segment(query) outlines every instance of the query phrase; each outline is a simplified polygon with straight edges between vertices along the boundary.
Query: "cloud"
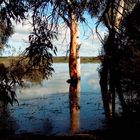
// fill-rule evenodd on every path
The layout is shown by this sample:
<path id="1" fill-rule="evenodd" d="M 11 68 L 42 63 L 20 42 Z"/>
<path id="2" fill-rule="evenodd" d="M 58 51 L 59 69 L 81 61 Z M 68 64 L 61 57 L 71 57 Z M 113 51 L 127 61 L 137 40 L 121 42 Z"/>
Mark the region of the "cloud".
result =
<path id="1" fill-rule="evenodd" d="M 67 51 L 69 47 L 70 41 L 70 31 L 68 27 L 64 24 L 60 24 L 62 25 L 59 25 L 58 29 L 58 33 L 57 40 L 55 40 L 53 44 L 56 46 L 57 46 L 57 51 L 58 49 L 57 54 L 59 56 L 65 56 Z"/>
<path id="2" fill-rule="evenodd" d="M 81 28 L 80 32 L 80 36 L 79 41 L 81 45 L 80 54 L 82 56 L 95 56 L 99 55 L 99 54 L 101 47 L 101 42 L 99 40 L 95 31 L 95 28 L 89 30 L 89 28 L 86 32 Z M 67 50 L 69 49 L 70 37 L 70 32 L 69 28 L 63 25 L 62 24 L 59 28 L 58 33 L 59 31 L 58 40 L 53 43 L 57 46 L 58 50 L 58 56 L 65 55 L 66 55 Z M 99 28 L 99 32 L 103 39 L 104 35 L 105 30 L 104 32 L 104 30 Z"/>
<path id="3" fill-rule="evenodd" d="M 12 41 L 15 42 L 27 42 L 28 40 L 28 34 L 23 34 L 16 32 L 18 33 L 16 33 L 12 36 L 13 37 L 9 39 Z"/>
<path id="4" fill-rule="evenodd" d="M 93 30 L 89 30 L 86 32 L 85 33 L 81 38 L 80 43 L 81 41 L 81 56 L 98 56 L 101 49 L 102 44 L 101 43 L 98 37 L 96 31 L 95 33 L 95 28 L 91 29 Z M 104 30 L 99 29 L 99 32 L 102 37 L 103 39 L 104 37 Z"/>
<path id="5" fill-rule="evenodd" d="M 15 42 L 22 42 L 20 43 L 24 42 L 28 42 L 28 36 L 32 30 L 32 29 L 31 25 L 27 22 L 23 23 L 25 24 L 20 23 L 18 24 L 14 23 L 14 28 L 15 32 L 10 39 L 11 43 L 12 41 Z"/>
<path id="6" fill-rule="evenodd" d="M 90 30 L 85 28 L 86 30 L 84 31 L 82 27 L 80 30 L 80 37 L 79 39 L 81 44 L 81 48 L 80 52 L 81 56 L 97 56 L 99 53 L 101 47 L 101 43 L 98 38 L 96 33 L 95 32 L 95 27 L 91 27 L 94 29 Z M 17 49 L 18 51 L 19 47 L 23 47 L 20 49 L 24 50 L 28 45 L 28 36 L 32 29 L 31 25 L 26 22 L 24 24 L 20 23 L 18 24 L 14 24 L 15 26 L 15 34 L 12 35 L 9 40 L 9 44 L 12 46 L 15 46 Z M 69 51 L 70 35 L 70 31 L 68 27 L 64 24 L 60 24 L 58 28 L 58 40 L 53 40 L 53 44 L 56 46 L 57 46 L 58 51 L 57 52 L 57 56 L 65 56 L 67 51 L 68 49 Z M 105 32 L 104 28 L 99 28 L 99 32 L 103 38 Z M 17 53 L 19 52 L 15 52 L 15 54 Z"/>

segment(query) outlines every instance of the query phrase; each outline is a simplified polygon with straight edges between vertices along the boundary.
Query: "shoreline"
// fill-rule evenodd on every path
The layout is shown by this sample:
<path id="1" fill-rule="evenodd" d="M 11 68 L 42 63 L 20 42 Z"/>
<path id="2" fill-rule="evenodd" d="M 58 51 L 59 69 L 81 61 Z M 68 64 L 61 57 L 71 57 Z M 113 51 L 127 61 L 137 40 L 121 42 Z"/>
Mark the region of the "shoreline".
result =
<path id="1" fill-rule="evenodd" d="M 0 63 L 2 63 L 6 66 L 11 66 L 9 65 L 15 61 L 22 59 L 24 57 L 20 57 L 14 56 L 16 57 L 12 56 L 8 56 L 10 57 L 0 57 Z M 101 63 L 100 57 L 98 56 L 96 57 L 80 57 L 81 64 L 82 63 Z M 68 63 L 69 60 L 68 57 L 63 56 L 61 57 L 53 57 L 52 59 L 54 64 L 55 63 Z M 26 63 L 26 59 L 28 58 L 26 58 L 22 61 Z"/>

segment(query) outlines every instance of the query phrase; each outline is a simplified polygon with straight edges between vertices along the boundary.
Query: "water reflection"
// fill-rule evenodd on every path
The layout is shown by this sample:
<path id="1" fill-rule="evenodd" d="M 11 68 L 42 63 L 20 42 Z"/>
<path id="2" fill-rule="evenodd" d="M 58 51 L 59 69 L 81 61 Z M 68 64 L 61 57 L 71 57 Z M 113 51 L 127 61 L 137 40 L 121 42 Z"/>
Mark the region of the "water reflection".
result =
<path id="1" fill-rule="evenodd" d="M 48 135 L 56 134 L 75 133 L 81 131 L 96 129 L 103 127 L 103 123 L 104 117 L 101 98 L 100 90 L 98 82 L 99 82 L 98 72 L 96 70 L 99 64 L 85 64 L 81 65 L 82 69 L 81 73 L 82 73 L 81 81 L 76 83 L 71 83 L 70 85 L 66 82 L 69 77 L 68 71 L 67 64 L 56 64 L 54 67 L 56 72 L 50 80 L 45 80 L 45 79 L 41 81 L 41 78 L 38 80 L 42 82 L 33 82 L 35 83 L 30 82 L 29 77 L 25 79 L 25 87 L 17 90 L 17 96 L 19 103 L 19 107 L 16 103 L 12 106 L 9 106 L 9 113 L 11 117 L 16 123 L 15 134 L 28 133 L 36 133 Z M 9 127 L 7 123 L 5 127 Z M 81 88 L 80 86 L 81 83 Z"/>
<path id="2" fill-rule="evenodd" d="M 70 118 L 70 131 L 71 133 L 75 133 L 79 131 L 80 123 L 79 117 L 80 109 L 80 80 L 73 82 L 70 83 L 69 88 L 69 102 Z M 29 88 L 33 87 L 34 83 L 36 85 L 40 84 L 41 85 L 44 78 L 43 74 L 39 71 L 37 70 L 35 70 L 31 72 L 26 74 L 24 77 L 24 80 L 29 81 L 32 85 L 32 86 L 30 85 L 31 86 L 26 86 L 27 87 L 31 87 Z M 48 130 L 51 131 L 47 128 L 49 128 L 51 127 L 46 126 L 45 131 L 46 129 L 48 134 Z M 29 85 L 29 83 L 27 84 Z M 25 87 L 25 85 L 23 86 Z M 51 128 L 52 129 L 52 126 Z"/>
<path id="3" fill-rule="evenodd" d="M 79 119 L 80 107 L 80 80 L 76 80 L 78 81 L 72 82 L 70 83 L 69 92 L 69 96 L 70 112 L 70 131 L 71 133 L 75 133 L 78 132 L 80 125 L 79 127 L 80 123 Z"/>

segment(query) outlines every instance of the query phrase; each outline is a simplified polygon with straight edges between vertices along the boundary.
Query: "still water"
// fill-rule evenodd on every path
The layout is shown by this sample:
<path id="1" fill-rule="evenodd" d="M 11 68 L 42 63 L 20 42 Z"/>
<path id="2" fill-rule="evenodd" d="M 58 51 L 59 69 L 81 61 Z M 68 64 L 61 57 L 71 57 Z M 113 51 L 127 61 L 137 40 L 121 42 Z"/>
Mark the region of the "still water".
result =
<path id="1" fill-rule="evenodd" d="M 3 125 L 6 129 L 10 129 L 9 131 L 16 134 L 25 133 L 36 133 L 50 135 L 54 134 L 58 135 L 85 131 L 99 129 L 103 128 L 105 124 L 105 119 L 99 82 L 98 67 L 99 69 L 100 64 L 81 64 L 81 80 L 76 97 L 71 96 L 69 92 L 70 85 L 66 82 L 69 78 L 68 64 L 62 64 L 54 64 L 55 72 L 49 80 L 44 80 L 36 82 L 32 82 L 28 81 L 25 82 L 25 87 L 17 89 L 17 97 L 20 105 L 15 104 L 9 107 L 7 111 L 7 117 L 8 118 L 4 119 Z M 73 109 L 72 102 L 76 102 L 77 106 L 77 109 Z"/>

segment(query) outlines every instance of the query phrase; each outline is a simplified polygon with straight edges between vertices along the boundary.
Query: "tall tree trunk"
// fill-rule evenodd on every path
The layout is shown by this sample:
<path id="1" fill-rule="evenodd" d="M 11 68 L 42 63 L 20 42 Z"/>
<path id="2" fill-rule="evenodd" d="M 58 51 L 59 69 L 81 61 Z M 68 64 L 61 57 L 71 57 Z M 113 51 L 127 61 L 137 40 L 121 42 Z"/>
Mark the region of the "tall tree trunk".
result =
<path id="1" fill-rule="evenodd" d="M 76 62 L 76 54 L 77 42 L 77 38 L 76 23 L 76 18 L 73 12 L 71 12 L 70 15 L 70 38 L 71 36 L 70 41 L 70 47 L 69 62 L 69 71 L 71 80 L 75 80 L 77 79 L 77 75 Z"/>

